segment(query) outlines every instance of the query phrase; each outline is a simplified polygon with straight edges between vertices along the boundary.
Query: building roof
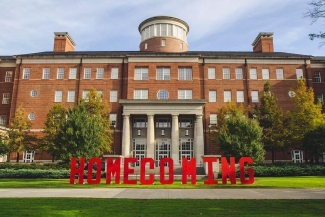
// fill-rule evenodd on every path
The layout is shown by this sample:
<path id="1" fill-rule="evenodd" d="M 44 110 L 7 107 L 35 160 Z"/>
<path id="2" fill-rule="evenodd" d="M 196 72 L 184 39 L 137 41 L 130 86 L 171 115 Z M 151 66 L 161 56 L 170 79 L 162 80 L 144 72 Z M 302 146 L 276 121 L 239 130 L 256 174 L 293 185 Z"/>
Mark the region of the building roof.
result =
<path id="1" fill-rule="evenodd" d="M 12 56 L 0 56 L 0 60 L 14 60 L 16 59 Z"/>

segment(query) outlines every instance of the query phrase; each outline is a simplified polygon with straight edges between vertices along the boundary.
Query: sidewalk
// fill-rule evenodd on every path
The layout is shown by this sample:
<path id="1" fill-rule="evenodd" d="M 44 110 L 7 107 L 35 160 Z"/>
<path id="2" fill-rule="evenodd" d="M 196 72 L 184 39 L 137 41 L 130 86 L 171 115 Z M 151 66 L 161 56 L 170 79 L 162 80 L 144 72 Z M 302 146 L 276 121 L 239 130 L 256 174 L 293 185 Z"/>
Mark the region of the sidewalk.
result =
<path id="1" fill-rule="evenodd" d="M 80 197 L 89 198 L 118 198 L 141 199 L 325 199 L 325 189 L 142 189 L 120 188 L 110 188 L 108 189 L 0 189 L 0 198 L 24 198 L 47 197 L 75 197 L 82 198 Z"/>

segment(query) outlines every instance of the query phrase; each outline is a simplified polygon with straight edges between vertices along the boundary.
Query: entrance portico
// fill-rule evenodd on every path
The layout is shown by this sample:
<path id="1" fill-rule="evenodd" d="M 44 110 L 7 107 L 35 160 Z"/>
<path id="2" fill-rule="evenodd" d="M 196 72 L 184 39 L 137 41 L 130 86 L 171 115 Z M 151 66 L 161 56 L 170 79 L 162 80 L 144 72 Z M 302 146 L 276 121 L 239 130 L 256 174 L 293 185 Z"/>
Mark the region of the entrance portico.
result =
<path id="1" fill-rule="evenodd" d="M 123 123 L 122 146 L 122 155 L 125 157 L 135 157 L 139 159 L 146 157 L 155 159 L 155 166 L 158 166 L 160 158 L 168 157 L 172 158 L 175 166 L 180 166 L 182 158 L 190 159 L 196 157 L 198 166 L 203 163 L 199 161 L 204 154 L 203 119 L 203 106 L 207 100 L 121 100 L 119 101 L 123 106 Z"/>

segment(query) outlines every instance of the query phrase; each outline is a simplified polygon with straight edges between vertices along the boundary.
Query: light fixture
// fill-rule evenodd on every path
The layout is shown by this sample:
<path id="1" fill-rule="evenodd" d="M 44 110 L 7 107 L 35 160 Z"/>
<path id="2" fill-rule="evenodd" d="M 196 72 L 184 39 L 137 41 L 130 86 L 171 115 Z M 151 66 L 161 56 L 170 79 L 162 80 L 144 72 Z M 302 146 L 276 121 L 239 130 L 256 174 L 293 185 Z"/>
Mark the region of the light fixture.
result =
<path id="1" fill-rule="evenodd" d="M 185 136 L 188 136 L 189 134 L 188 130 L 185 130 Z"/>
<path id="2" fill-rule="evenodd" d="M 141 136 L 141 130 L 138 130 L 138 134 L 136 135 Z"/>
<path id="3" fill-rule="evenodd" d="M 161 136 L 164 136 L 165 134 L 164 130 L 161 130 Z"/>

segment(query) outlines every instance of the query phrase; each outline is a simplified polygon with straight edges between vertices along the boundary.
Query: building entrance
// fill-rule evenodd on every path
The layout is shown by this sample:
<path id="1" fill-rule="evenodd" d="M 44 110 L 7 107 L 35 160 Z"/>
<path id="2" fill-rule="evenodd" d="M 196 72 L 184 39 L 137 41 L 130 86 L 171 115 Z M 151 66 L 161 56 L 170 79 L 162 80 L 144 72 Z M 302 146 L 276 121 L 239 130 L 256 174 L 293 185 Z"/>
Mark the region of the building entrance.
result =
<path id="1" fill-rule="evenodd" d="M 159 167 L 160 160 L 163 158 L 170 158 L 170 150 L 171 139 L 157 139 L 156 147 L 155 162 L 155 166 L 158 167 Z M 165 163 L 165 166 L 168 166 L 168 163 Z"/>

